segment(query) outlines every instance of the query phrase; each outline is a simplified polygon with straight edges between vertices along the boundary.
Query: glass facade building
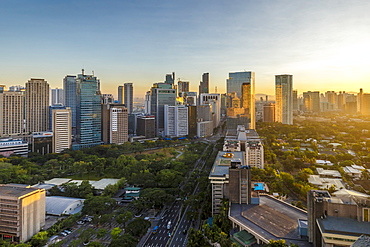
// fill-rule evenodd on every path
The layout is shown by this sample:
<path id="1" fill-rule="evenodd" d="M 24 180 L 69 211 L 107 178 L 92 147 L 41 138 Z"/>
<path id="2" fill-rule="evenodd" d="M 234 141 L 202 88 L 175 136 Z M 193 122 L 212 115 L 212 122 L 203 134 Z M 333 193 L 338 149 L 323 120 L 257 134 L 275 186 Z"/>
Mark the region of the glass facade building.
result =
<path id="1" fill-rule="evenodd" d="M 255 73 L 253 72 L 247 71 L 249 72 L 235 72 L 229 73 L 229 79 L 227 79 L 227 92 L 228 94 L 234 92 L 236 92 L 238 98 L 241 98 L 242 96 L 242 87 L 243 83 L 249 83 L 253 85 L 254 87 L 255 79 Z"/>
<path id="2" fill-rule="evenodd" d="M 276 75 L 275 78 L 275 97 L 276 103 L 275 107 L 276 111 L 275 117 L 277 122 L 280 122 L 284 124 L 293 124 L 293 91 L 292 87 L 293 82 L 292 75 Z"/>
<path id="3" fill-rule="evenodd" d="M 67 75 L 63 80 L 63 86 L 64 94 L 65 106 L 71 108 L 72 118 L 72 129 L 75 130 L 76 126 L 77 108 L 77 85 L 76 76 Z M 72 132 L 74 132 L 75 135 L 75 131 Z"/>
<path id="4" fill-rule="evenodd" d="M 77 99 L 76 122 L 76 142 L 71 146 L 75 150 L 91 147 L 102 143 L 101 138 L 101 110 L 100 87 L 100 82 L 97 78 L 92 75 L 79 74 L 77 77 Z"/>

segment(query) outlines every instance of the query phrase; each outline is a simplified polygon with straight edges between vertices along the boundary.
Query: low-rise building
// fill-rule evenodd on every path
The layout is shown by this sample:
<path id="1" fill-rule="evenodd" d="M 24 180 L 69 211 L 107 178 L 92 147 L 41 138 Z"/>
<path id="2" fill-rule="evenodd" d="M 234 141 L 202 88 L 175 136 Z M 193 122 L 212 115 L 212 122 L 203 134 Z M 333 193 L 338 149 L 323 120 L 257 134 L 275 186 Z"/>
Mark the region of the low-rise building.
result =
<path id="1" fill-rule="evenodd" d="M 0 139 L 0 155 L 7 157 L 13 154 L 18 155 L 25 157 L 29 156 L 28 155 L 28 144 L 27 142 L 20 139 Z"/>
<path id="2" fill-rule="evenodd" d="M 32 188 L 28 186 L 10 185 L 0 184 L 0 239 L 8 240 L 18 243 L 28 241 L 34 234 L 38 233 L 45 224 L 45 190 L 41 189 Z"/>

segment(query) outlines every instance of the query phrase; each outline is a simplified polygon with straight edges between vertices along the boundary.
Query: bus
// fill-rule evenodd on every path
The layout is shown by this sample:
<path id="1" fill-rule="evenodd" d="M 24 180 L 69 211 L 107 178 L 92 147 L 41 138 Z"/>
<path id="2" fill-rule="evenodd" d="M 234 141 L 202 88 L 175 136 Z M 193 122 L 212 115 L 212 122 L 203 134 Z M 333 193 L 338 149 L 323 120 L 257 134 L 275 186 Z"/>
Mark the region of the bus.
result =
<path id="1" fill-rule="evenodd" d="M 158 226 L 155 226 L 153 230 L 152 234 L 156 234 L 157 230 L 158 230 Z"/>
<path id="2" fill-rule="evenodd" d="M 167 229 L 170 229 L 171 227 L 171 221 L 169 221 L 167 225 Z"/>

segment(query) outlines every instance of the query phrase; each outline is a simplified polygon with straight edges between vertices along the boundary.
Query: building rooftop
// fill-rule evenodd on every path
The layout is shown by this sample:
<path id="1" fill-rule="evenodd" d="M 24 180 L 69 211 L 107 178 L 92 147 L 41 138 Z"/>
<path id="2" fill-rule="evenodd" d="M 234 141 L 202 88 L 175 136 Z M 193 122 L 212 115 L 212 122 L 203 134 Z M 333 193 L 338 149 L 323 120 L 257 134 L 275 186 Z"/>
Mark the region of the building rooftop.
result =
<path id="1" fill-rule="evenodd" d="M 327 216 L 326 218 L 322 219 L 317 219 L 318 223 L 320 226 L 322 232 L 325 233 L 342 233 L 348 235 L 360 236 L 361 234 L 365 234 L 370 235 L 370 222 L 360 222 L 354 219 L 341 217 L 337 217 Z"/>
<path id="2" fill-rule="evenodd" d="M 288 243 L 293 243 L 302 246 L 313 246 L 306 239 L 302 239 L 299 232 L 298 222 L 302 222 L 307 220 L 307 214 L 306 212 L 267 195 L 260 195 L 260 205 L 244 204 L 232 204 L 230 210 L 230 216 L 240 222 L 252 231 L 267 240 L 273 240 L 284 239 Z"/>
<path id="3" fill-rule="evenodd" d="M 27 195 L 27 194 L 35 192 L 36 191 L 40 189 L 16 185 L 12 185 L 0 184 L 0 196 L 14 197 L 17 198 Z"/>
<path id="4" fill-rule="evenodd" d="M 68 183 L 70 180 L 71 182 L 71 179 L 65 178 L 55 178 L 51 179 L 43 182 L 46 184 L 50 184 L 59 186 L 63 184 Z"/>
<path id="5" fill-rule="evenodd" d="M 351 246 L 352 247 L 370 247 L 370 236 L 365 235 L 361 235 Z"/>
<path id="6" fill-rule="evenodd" d="M 244 166 L 245 162 L 245 153 L 240 151 L 236 152 L 233 152 L 219 151 L 216 158 L 209 176 L 210 180 L 212 176 L 213 177 L 224 177 L 228 176 L 228 172 L 230 165 L 231 161 L 236 160 L 240 161 L 241 162 L 241 166 Z M 229 158 L 224 156 L 228 155 L 226 154 L 234 154 Z"/>

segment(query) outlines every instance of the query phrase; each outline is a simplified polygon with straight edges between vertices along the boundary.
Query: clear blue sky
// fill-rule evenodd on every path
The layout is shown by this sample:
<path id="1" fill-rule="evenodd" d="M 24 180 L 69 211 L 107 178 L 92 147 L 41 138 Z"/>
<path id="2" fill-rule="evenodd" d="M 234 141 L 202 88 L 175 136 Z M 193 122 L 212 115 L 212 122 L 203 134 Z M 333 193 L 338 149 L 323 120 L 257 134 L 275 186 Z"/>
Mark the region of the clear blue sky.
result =
<path id="1" fill-rule="evenodd" d="M 23 84 L 30 78 L 45 78 L 52 87 L 62 87 L 62 78 L 68 74 L 78 74 L 83 67 L 87 73 L 94 70 L 97 77 L 101 79 L 103 93 L 117 94 L 117 87 L 125 82 L 134 82 L 135 96 L 143 96 L 153 82 L 163 81 L 166 73 L 176 72 L 176 77 L 190 81 L 191 89 L 197 90 L 203 72 L 210 72 L 211 92 L 216 85 L 219 92 L 225 92 L 225 80 L 230 72 L 247 70 L 256 72 L 256 93 L 274 94 L 274 74 L 293 74 L 295 88 L 301 92 L 307 90 L 333 90 L 358 91 L 361 86 L 365 92 L 370 92 L 370 1 L 327 0 L 323 1 L 244 0 L 236 1 L 199 0 L 195 1 L 118 0 L 114 1 L 76 0 L 53 1 L 5 0 L 0 2 L 0 83 L 9 86 Z"/>

